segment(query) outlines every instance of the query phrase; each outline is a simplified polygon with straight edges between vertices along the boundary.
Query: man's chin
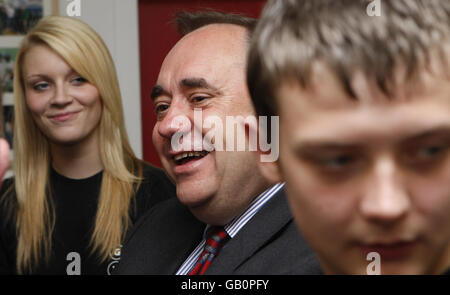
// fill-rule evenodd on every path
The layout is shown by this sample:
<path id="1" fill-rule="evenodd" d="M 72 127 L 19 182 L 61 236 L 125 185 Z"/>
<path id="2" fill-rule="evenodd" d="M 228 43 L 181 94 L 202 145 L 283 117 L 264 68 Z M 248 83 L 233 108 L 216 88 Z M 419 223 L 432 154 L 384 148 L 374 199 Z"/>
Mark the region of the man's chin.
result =
<path id="1" fill-rule="evenodd" d="M 195 210 L 201 207 L 203 207 L 212 199 L 213 195 L 213 193 L 209 193 L 202 189 L 203 190 L 198 190 L 194 188 L 190 189 L 186 188 L 180 188 L 177 184 L 177 196 L 180 202 L 192 210 Z"/>

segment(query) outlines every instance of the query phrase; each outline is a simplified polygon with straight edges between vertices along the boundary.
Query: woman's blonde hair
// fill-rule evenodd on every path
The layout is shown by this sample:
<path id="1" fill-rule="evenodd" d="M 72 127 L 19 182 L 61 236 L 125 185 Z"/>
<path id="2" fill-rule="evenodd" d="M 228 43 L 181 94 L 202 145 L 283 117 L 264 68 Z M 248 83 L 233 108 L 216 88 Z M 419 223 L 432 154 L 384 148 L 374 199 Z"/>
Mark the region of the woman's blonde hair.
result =
<path id="1" fill-rule="evenodd" d="M 15 174 L 15 191 L 18 207 L 16 214 L 17 246 L 17 273 L 31 272 L 43 260 L 48 261 L 51 250 L 52 233 L 55 220 L 54 210 L 49 193 L 49 173 L 51 157 L 48 141 L 33 120 L 26 103 L 23 75 L 23 64 L 25 55 L 34 45 L 45 45 L 55 51 L 79 74 L 97 87 L 102 101 L 102 113 L 99 128 L 99 151 L 104 170 L 94 229 L 91 238 L 92 250 L 104 261 L 115 248 L 119 246 L 130 223 L 129 211 L 131 199 L 134 194 L 142 172 L 142 167 L 131 149 L 124 125 L 123 111 L 118 81 L 113 61 L 107 48 L 100 36 L 88 25 L 73 18 L 57 16 L 44 17 L 25 37 L 16 58 L 14 84 L 15 115 L 14 138 L 15 157 L 13 162 Z"/>

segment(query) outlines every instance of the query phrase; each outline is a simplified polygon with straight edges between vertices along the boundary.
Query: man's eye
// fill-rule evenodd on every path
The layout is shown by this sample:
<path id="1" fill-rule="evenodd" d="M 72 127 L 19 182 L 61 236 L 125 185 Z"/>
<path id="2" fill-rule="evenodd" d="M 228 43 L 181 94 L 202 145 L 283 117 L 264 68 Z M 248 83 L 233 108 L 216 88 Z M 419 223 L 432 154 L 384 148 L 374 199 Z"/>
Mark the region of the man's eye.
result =
<path id="1" fill-rule="evenodd" d="M 169 108 L 169 105 L 167 104 L 159 104 L 155 106 L 155 111 L 157 115 L 160 115 L 161 114 Z"/>
<path id="2" fill-rule="evenodd" d="M 195 103 L 199 103 L 202 102 L 208 98 L 207 96 L 195 96 L 191 98 L 191 101 Z"/>

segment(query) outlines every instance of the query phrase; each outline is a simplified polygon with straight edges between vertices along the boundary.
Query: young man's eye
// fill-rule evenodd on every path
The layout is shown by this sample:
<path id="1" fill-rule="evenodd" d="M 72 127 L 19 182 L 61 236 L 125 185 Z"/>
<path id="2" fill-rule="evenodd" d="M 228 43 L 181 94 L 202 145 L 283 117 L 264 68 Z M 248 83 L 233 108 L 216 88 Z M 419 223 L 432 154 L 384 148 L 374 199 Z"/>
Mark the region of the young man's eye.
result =
<path id="1" fill-rule="evenodd" d="M 413 165 L 425 165 L 433 163 L 438 160 L 440 160 L 442 156 L 444 156 L 449 149 L 449 145 L 439 144 L 429 145 L 420 147 L 413 149 L 406 153 L 406 160 L 408 164 Z"/>
<path id="2" fill-rule="evenodd" d="M 365 162 L 363 158 L 357 155 L 347 154 L 338 154 L 334 155 L 319 155 L 312 158 L 310 162 L 315 171 L 322 177 L 327 180 L 332 181 L 343 181 L 350 178 L 360 172 L 363 167 Z"/>
<path id="3" fill-rule="evenodd" d="M 346 169 L 347 168 L 352 165 L 355 161 L 354 157 L 353 157 L 349 155 L 338 155 L 336 156 L 330 157 L 326 157 L 319 160 L 319 163 L 322 169 L 329 170 L 329 171 Z"/>
<path id="4" fill-rule="evenodd" d="M 346 153 L 317 154 L 312 153 L 308 155 L 305 155 L 305 159 L 317 170 L 321 172 L 331 174 L 336 173 L 340 173 L 354 169 L 361 160 L 358 156 L 351 154 Z"/>
<path id="5" fill-rule="evenodd" d="M 427 158 L 431 158 L 440 155 L 445 149 L 445 147 L 443 146 L 429 146 L 431 147 L 424 148 L 419 151 L 419 156 L 425 159 Z"/>

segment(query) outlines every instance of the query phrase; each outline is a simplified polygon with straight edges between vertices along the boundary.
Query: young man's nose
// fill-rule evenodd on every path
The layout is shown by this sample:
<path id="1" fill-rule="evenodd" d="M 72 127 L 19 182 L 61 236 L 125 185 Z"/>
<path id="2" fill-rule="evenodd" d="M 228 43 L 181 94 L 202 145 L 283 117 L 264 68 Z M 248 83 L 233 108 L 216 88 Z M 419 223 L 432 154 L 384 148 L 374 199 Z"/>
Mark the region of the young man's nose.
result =
<path id="1" fill-rule="evenodd" d="M 403 181 L 401 173 L 393 158 L 385 157 L 378 160 L 374 163 L 373 172 L 369 181 L 367 184 L 361 200 L 360 207 L 361 214 L 368 220 L 375 222 L 389 224 L 398 220 L 405 216 L 410 207 L 410 198 L 409 193 Z"/>

